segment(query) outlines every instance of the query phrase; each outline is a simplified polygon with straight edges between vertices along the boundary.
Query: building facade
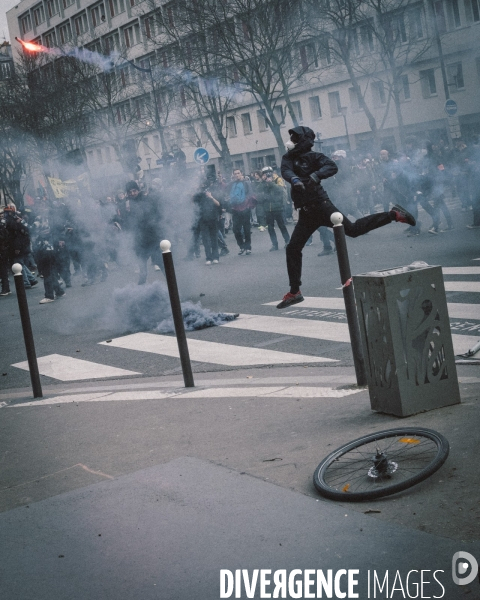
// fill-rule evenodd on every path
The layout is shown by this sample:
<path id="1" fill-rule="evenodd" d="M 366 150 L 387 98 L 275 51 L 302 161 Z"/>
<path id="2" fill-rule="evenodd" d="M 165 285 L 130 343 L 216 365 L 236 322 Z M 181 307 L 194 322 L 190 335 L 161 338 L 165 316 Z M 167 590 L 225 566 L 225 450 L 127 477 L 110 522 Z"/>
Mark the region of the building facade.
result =
<path id="1" fill-rule="evenodd" d="M 416 39 L 429 41 L 421 55 L 403 69 L 399 94 L 404 136 L 436 140 L 442 138 L 451 143 L 462 137 L 466 142 L 473 133 L 480 133 L 480 0 L 426 0 L 412 4 L 410 29 L 414 26 Z M 378 152 L 378 144 L 394 151 L 401 147 L 398 112 L 380 75 L 358 78 L 361 93 L 379 127 L 377 148 L 373 146 L 371 126 L 346 70 L 338 67 L 331 55 L 314 52 L 315 57 L 305 62 L 305 74 L 289 92 L 298 123 L 312 128 L 317 134 L 317 148 L 328 154 L 335 149 L 366 152 Z M 115 51 L 136 64 L 145 66 L 154 54 L 161 65 L 161 47 L 151 41 L 154 25 L 145 0 L 23 0 L 7 13 L 10 36 L 40 43 L 48 48 L 67 45 L 88 48 L 95 52 Z M 226 120 L 228 145 L 234 166 L 250 171 L 279 162 L 281 157 L 264 112 L 248 93 L 233 105 Z M 193 134 L 196 124 L 181 111 L 172 111 L 164 127 L 164 141 L 148 122 L 135 133 L 141 169 L 154 173 L 163 166 L 162 158 L 165 148 L 181 147 L 187 158 L 187 166 L 195 165 L 193 155 L 199 144 L 208 148 L 213 162 L 218 163 L 218 154 L 205 135 L 200 141 Z M 121 169 L 113 148 L 104 143 L 87 148 L 88 165 L 93 178 L 121 174 Z M 364 56 L 378 52 L 372 37 L 359 26 L 355 39 L 358 54 Z M 288 139 L 288 130 L 293 124 L 283 101 L 276 108 L 283 117 L 284 140 Z M 403 22 L 397 21 L 397 32 L 408 42 Z M 310 49 L 311 44 L 299 49 L 300 62 Z M 119 124 L 126 106 L 124 102 L 117 110 Z M 131 86 L 131 100 L 139 93 Z M 133 77 L 126 70 L 125 79 Z"/>

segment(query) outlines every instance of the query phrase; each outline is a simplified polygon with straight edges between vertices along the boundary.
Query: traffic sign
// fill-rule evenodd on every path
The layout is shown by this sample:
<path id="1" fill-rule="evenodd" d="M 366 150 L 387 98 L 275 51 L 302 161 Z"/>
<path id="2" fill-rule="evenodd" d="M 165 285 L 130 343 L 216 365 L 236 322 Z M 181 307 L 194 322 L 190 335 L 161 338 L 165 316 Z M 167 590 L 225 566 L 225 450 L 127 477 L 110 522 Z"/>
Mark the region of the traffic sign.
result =
<path id="1" fill-rule="evenodd" d="M 445 112 L 448 116 L 452 116 L 456 115 L 458 108 L 457 104 L 454 100 L 450 99 L 447 99 L 445 103 L 444 108 Z"/>
<path id="2" fill-rule="evenodd" d="M 207 149 L 203 148 L 197 148 L 194 153 L 193 157 L 195 161 L 196 162 L 200 164 L 206 164 L 209 160 L 209 153 Z"/>

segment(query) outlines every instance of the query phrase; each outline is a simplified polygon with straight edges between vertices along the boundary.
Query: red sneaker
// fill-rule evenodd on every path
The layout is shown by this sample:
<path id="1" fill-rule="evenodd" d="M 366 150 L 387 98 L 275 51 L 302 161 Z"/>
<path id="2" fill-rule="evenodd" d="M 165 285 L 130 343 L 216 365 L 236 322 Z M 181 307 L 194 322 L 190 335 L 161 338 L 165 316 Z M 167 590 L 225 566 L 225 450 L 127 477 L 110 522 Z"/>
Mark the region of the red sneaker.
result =
<path id="1" fill-rule="evenodd" d="M 302 302 L 304 299 L 303 294 L 302 296 L 300 289 L 296 294 L 288 293 L 284 296 L 281 302 L 277 305 L 277 309 L 282 309 L 292 305 L 298 303 Z"/>
<path id="2" fill-rule="evenodd" d="M 396 222 L 404 223 L 412 226 L 416 226 L 416 221 L 412 214 L 411 214 L 405 209 L 399 205 L 393 205 L 391 212 L 394 213 L 394 217 Z"/>

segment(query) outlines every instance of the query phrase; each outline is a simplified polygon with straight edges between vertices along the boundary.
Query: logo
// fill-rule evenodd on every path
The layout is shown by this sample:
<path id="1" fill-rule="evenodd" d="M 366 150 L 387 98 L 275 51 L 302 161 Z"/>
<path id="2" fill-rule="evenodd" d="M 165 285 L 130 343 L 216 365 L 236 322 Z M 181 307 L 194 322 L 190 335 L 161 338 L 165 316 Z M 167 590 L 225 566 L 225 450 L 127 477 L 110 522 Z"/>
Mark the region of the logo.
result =
<path id="1" fill-rule="evenodd" d="M 454 554 L 452 561 L 452 577 L 455 584 L 460 585 L 467 585 L 473 582 L 478 573 L 478 563 L 474 556 L 467 552 L 459 551 Z"/>

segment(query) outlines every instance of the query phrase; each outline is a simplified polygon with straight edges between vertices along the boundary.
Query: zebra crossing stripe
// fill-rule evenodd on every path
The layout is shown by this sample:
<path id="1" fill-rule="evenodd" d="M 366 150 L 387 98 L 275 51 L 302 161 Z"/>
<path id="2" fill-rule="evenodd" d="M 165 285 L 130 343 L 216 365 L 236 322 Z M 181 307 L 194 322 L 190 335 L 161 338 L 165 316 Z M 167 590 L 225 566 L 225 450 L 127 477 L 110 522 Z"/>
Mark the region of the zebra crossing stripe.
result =
<path id="1" fill-rule="evenodd" d="M 222 327 L 260 331 L 271 333 L 279 333 L 294 336 L 311 338 L 332 341 L 350 343 L 348 328 L 347 323 L 339 323 L 308 319 L 302 319 L 278 317 L 270 317 L 255 315 L 242 315 L 236 320 L 222 325 Z M 455 354 L 460 354 L 464 353 L 478 341 L 479 337 L 459 334 L 452 334 L 453 345 Z"/>
<path id="2" fill-rule="evenodd" d="M 446 281 L 445 284 L 445 290 L 453 292 L 480 292 L 480 282 L 472 281 Z"/>
<path id="3" fill-rule="evenodd" d="M 345 306 L 343 298 L 309 297 L 305 297 L 304 302 L 291 308 L 295 314 L 298 310 L 307 309 L 340 310 L 345 310 Z M 480 304 L 464 303 L 447 303 L 450 318 L 459 318 L 480 320 Z M 274 306 L 279 302 L 271 302 L 264 305 Z M 288 315 L 290 310 L 282 311 L 282 315 Z"/>
<path id="4" fill-rule="evenodd" d="M 466 267 L 442 267 L 442 271 L 444 275 L 480 275 L 480 267 L 472 266 L 468 266 Z"/>
<path id="5" fill-rule="evenodd" d="M 343 297 L 342 298 L 320 297 L 304 297 L 304 301 L 299 308 L 304 307 L 308 308 L 325 309 L 341 309 L 345 310 L 345 305 Z M 265 303 L 264 306 L 275 306 L 278 304 L 278 300 L 274 302 Z"/>
<path id="6" fill-rule="evenodd" d="M 265 316 L 261 315 L 241 314 L 239 318 L 234 321 L 223 324 L 222 327 L 228 327 L 234 329 L 241 329 L 294 336 L 325 340 L 330 341 L 350 343 L 348 327 L 347 323 L 339 323 L 317 320 Z"/>
<path id="7" fill-rule="evenodd" d="M 305 355 L 263 349 L 212 342 L 188 338 L 188 346 L 190 359 L 199 362 L 219 364 L 230 366 L 246 366 L 272 364 L 295 364 L 329 362 L 339 362 L 336 360 L 317 356 Z M 108 345 L 121 348 L 175 357 L 179 357 L 178 345 L 175 337 L 146 333 L 136 333 L 112 340 Z M 105 346 L 108 342 L 100 342 Z"/>
<path id="8" fill-rule="evenodd" d="M 140 373 L 70 357 L 57 354 L 52 354 L 37 359 L 40 374 L 62 381 L 88 380 L 93 379 L 115 377 L 122 377 L 135 375 L 139 375 Z M 11 366 L 29 371 L 28 361 L 17 363 Z"/>

